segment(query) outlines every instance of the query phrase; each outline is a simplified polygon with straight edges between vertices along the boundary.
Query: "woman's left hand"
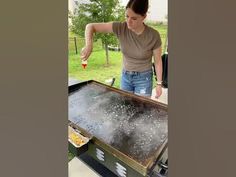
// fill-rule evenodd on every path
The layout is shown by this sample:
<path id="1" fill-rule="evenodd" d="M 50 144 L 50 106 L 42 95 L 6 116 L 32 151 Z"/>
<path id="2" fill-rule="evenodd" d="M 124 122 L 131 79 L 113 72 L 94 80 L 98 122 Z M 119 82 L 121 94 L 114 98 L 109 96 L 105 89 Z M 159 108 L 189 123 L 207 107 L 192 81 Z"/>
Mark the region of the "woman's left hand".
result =
<path id="1" fill-rule="evenodd" d="M 156 88 L 156 94 L 155 98 L 159 98 L 160 97 L 162 93 L 162 89 L 161 85 L 157 85 Z"/>

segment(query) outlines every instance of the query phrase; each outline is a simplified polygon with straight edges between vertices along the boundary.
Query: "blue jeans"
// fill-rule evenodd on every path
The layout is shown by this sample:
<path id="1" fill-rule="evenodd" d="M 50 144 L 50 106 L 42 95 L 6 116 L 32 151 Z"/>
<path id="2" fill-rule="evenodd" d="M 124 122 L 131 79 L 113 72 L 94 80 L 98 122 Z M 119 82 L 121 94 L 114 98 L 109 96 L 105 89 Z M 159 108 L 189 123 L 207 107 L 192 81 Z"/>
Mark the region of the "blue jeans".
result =
<path id="1" fill-rule="evenodd" d="M 151 96 L 152 92 L 153 75 L 152 70 L 142 72 L 128 71 L 123 70 L 122 72 L 121 81 L 121 89 L 138 95 L 149 97 Z"/>

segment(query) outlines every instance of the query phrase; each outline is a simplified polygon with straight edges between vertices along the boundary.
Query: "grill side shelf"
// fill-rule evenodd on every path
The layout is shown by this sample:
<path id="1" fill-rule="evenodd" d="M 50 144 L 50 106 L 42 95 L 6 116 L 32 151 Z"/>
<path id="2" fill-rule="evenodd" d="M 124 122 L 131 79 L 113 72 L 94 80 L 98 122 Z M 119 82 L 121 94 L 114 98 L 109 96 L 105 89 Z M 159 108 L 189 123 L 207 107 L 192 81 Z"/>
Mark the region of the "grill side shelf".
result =
<path id="1" fill-rule="evenodd" d="M 69 153 L 70 151 L 73 155 L 78 156 L 79 156 L 87 151 L 88 151 L 88 145 L 92 137 L 91 135 L 82 130 L 77 129 L 75 124 L 74 124 L 69 121 L 68 132 L 68 145 Z M 80 145 L 78 145 L 74 142 L 73 141 L 70 136 L 71 134 L 75 134 L 73 135 L 78 137 L 76 138 L 81 138 L 79 139 L 83 141 L 84 142 Z"/>

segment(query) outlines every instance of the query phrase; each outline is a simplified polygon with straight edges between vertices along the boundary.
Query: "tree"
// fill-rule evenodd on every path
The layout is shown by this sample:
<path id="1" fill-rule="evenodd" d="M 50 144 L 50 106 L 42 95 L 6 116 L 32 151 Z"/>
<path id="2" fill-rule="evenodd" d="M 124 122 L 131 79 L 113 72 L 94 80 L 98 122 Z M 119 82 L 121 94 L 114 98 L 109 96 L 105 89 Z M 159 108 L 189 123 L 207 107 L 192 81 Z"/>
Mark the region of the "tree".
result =
<path id="1" fill-rule="evenodd" d="M 79 36 L 84 36 L 84 34 L 85 28 L 88 23 L 101 22 L 119 21 L 123 21 L 124 19 L 124 15 L 125 9 L 124 7 L 120 5 L 119 0 L 90 0 L 90 2 L 78 4 L 77 10 L 75 14 L 75 15 L 72 16 L 72 23 L 71 30 L 75 33 L 81 35 Z M 109 65 L 109 60 L 108 45 L 118 45 L 118 41 L 114 34 L 106 34 L 98 33 L 100 34 L 95 34 L 94 39 L 95 41 L 100 38 L 105 49 L 106 55 L 106 64 Z"/>

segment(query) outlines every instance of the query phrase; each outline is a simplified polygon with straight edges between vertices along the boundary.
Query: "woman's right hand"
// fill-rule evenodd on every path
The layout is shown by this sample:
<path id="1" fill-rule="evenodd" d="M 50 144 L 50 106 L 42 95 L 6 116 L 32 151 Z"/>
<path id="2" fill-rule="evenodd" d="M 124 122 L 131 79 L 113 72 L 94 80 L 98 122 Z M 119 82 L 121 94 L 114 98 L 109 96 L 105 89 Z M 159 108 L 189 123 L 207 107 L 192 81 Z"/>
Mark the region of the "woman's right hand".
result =
<path id="1" fill-rule="evenodd" d="M 85 47 L 81 49 L 81 51 L 80 56 L 82 60 L 87 60 L 92 52 L 92 46 L 85 46 Z"/>

